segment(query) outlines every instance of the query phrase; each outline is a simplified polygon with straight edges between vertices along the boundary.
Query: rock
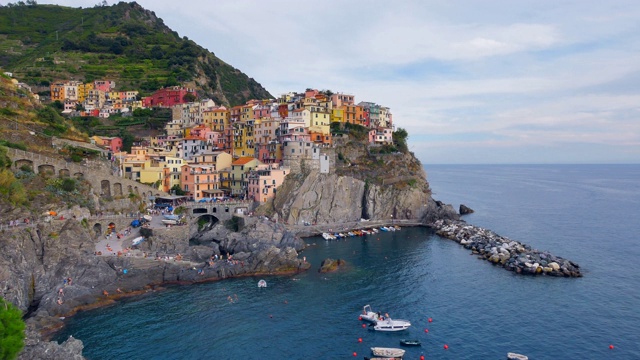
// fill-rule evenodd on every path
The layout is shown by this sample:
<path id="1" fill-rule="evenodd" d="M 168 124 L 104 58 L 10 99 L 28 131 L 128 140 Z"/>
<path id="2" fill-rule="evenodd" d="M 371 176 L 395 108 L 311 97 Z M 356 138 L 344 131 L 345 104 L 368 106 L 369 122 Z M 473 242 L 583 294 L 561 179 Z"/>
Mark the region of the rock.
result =
<path id="1" fill-rule="evenodd" d="M 555 272 L 556 271 L 560 270 L 560 266 L 559 264 L 555 262 L 552 262 L 548 264 L 548 267 L 552 268 Z"/>
<path id="2" fill-rule="evenodd" d="M 320 273 L 324 273 L 331 272 L 338 270 L 342 266 L 346 265 L 346 261 L 342 259 L 335 260 L 333 259 L 328 258 L 324 260 L 323 261 L 319 270 Z"/>
<path id="3" fill-rule="evenodd" d="M 459 209 L 459 213 L 460 215 L 464 215 L 474 213 L 474 210 L 470 208 L 463 204 L 460 204 Z"/>

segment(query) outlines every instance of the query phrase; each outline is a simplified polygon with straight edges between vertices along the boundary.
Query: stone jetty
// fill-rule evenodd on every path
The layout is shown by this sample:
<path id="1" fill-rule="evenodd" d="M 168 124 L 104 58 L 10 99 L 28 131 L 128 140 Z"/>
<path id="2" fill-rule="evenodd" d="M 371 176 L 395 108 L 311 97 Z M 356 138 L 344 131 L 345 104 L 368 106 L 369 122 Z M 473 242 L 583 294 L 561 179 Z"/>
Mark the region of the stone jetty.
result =
<path id="1" fill-rule="evenodd" d="M 540 275 L 563 277 L 583 277 L 579 265 L 569 260 L 544 252 L 533 249 L 528 245 L 496 234 L 489 230 L 471 225 L 463 221 L 438 220 L 433 225 L 438 235 L 455 241 L 483 259 L 519 274 Z"/>

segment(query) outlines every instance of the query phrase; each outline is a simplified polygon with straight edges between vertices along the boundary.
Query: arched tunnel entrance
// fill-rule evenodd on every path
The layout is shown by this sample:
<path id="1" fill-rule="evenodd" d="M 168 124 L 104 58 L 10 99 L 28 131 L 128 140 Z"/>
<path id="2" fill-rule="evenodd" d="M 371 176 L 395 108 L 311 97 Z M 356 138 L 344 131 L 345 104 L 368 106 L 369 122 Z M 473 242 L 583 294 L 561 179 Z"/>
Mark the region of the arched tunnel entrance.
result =
<path id="1" fill-rule="evenodd" d="M 197 226 L 197 231 L 195 235 L 189 239 L 189 245 L 192 246 L 213 246 L 213 243 L 219 243 L 219 241 L 213 237 L 213 235 L 209 233 L 216 225 L 220 223 L 220 220 L 215 216 L 207 214 L 202 214 L 204 215 L 198 217 L 196 222 Z"/>

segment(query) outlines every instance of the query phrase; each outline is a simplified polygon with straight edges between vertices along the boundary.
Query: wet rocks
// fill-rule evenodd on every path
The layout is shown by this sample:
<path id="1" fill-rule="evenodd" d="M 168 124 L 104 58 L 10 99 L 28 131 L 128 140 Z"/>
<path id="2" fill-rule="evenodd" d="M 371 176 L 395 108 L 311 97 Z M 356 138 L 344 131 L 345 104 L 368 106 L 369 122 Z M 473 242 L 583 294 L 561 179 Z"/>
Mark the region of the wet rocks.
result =
<path id="1" fill-rule="evenodd" d="M 341 267 L 346 265 L 346 261 L 342 259 L 338 259 L 336 260 L 328 258 L 321 263 L 321 268 L 320 266 L 319 272 L 322 273 L 332 272 L 337 270 Z"/>
<path id="2" fill-rule="evenodd" d="M 460 204 L 459 209 L 459 213 L 460 215 L 464 215 L 474 213 L 474 210 L 470 208 L 463 204 Z"/>
<path id="3" fill-rule="evenodd" d="M 455 241 L 470 250 L 480 258 L 511 271 L 521 274 L 554 276 L 561 277 L 583 277 L 579 265 L 569 260 L 544 252 L 533 249 L 528 245 L 500 236 L 489 230 L 474 226 L 462 221 L 439 220 L 432 224 L 438 235 Z"/>

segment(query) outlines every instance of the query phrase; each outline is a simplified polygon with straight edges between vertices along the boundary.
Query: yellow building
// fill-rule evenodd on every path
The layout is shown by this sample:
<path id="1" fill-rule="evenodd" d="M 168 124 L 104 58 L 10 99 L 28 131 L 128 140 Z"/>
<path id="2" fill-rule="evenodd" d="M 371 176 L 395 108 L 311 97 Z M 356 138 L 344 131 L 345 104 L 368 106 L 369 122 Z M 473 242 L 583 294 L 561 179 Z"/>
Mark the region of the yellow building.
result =
<path id="1" fill-rule="evenodd" d="M 78 87 L 78 101 L 83 103 L 86 99 L 89 93 L 89 91 L 94 90 L 94 84 L 92 83 L 87 83 L 83 84 L 79 84 Z"/>
<path id="2" fill-rule="evenodd" d="M 258 160 L 252 157 L 241 157 L 233 162 L 231 166 L 231 173 L 230 171 L 231 179 L 230 178 L 231 186 L 231 194 L 236 197 L 244 197 L 247 192 L 247 176 L 250 170 L 254 169 L 258 166 L 263 164 Z"/>
<path id="3" fill-rule="evenodd" d="M 344 113 L 344 109 L 341 107 L 337 108 L 333 108 L 331 112 L 330 121 L 332 123 L 343 123 L 345 122 Z"/>
<path id="4" fill-rule="evenodd" d="M 222 106 L 214 109 L 204 111 L 203 116 L 203 123 L 214 131 L 220 132 L 224 132 L 225 128 L 229 126 L 230 118 L 230 112 L 226 107 Z"/>

